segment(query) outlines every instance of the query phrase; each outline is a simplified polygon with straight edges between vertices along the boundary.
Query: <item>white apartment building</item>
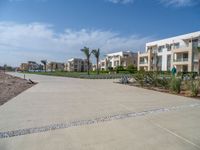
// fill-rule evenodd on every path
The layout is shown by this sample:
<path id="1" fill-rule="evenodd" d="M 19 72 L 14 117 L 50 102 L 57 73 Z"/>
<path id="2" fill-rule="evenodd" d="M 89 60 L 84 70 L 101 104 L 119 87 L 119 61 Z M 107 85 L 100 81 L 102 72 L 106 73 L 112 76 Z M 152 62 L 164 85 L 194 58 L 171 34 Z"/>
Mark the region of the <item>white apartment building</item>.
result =
<path id="1" fill-rule="evenodd" d="M 71 72 L 82 72 L 87 71 L 88 66 L 87 61 L 86 59 L 76 58 L 72 58 L 70 59 L 69 59 L 65 65 L 65 70 Z M 91 62 L 89 68 L 90 66 L 90 70 L 92 65 Z"/>
<path id="2" fill-rule="evenodd" d="M 129 65 L 133 65 L 137 66 L 137 53 L 134 53 L 130 51 L 121 51 L 119 52 L 107 54 L 105 59 L 100 60 L 100 64 L 101 70 L 108 70 L 109 67 L 114 69 L 115 68 L 118 66 L 123 66 L 125 68 L 129 66 Z"/>
<path id="3" fill-rule="evenodd" d="M 197 32 L 195 32 L 178 36 L 165 39 L 152 42 L 148 43 L 146 43 L 146 51 L 143 53 L 138 52 L 138 70 L 145 69 L 143 70 L 152 71 L 166 71 L 171 70 L 174 65 L 176 67 L 178 72 L 188 72 L 192 71 L 200 73 L 200 52 L 198 51 L 198 47 L 200 47 L 200 31 Z"/>

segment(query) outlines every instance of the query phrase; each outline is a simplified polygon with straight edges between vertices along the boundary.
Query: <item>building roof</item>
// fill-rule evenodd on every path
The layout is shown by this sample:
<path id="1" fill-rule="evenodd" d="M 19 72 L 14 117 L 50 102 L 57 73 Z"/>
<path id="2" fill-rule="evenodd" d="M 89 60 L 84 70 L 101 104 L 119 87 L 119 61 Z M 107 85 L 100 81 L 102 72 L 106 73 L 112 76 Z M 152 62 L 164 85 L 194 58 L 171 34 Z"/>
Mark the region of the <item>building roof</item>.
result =
<path id="1" fill-rule="evenodd" d="M 181 40 L 192 39 L 200 37 L 200 31 L 196 31 L 198 32 L 194 32 L 190 33 L 177 36 L 172 37 L 159 40 L 147 43 L 146 42 L 146 46 L 154 46 L 159 44 L 160 45 L 164 44 L 162 45 L 169 43 L 173 43 Z"/>
<path id="2" fill-rule="evenodd" d="M 117 52 L 106 54 L 106 56 L 114 56 L 118 55 L 123 56 L 124 54 L 128 54 L 133 53 L 135 52 L 127 51 L 121 51 Z"/>
<path id="3" fill-rule="evenodd" d="M 76 60 L 85 61 L 87 59 L 77 58 L 70 58 L 72 59 L 68 59 L 68 61 L 72 61 Z"/>

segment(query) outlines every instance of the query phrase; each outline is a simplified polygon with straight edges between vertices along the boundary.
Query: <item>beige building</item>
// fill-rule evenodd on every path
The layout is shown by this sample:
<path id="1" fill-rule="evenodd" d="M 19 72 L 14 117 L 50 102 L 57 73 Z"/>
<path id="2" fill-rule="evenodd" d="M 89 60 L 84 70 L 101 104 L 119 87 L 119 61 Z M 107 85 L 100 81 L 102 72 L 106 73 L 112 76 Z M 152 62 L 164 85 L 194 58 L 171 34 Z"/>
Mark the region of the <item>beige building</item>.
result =
<path id="1" fill-rule="evenodd" d="M 64 70 L 64 63 L 56 62 L 49 62 L 47 65 L 47 71 L 60 71 Z"/>
<path id="2" fill-rule="evenodd" d="M 115 69 L 118 66 L 123 66 L 125 68 L 129 66 L 129 65 L 133 65 L 137 66 L 137 53 L 134 53 L 130 51 L 122 51 L 120 52 L 119 52 L 107 54 L 105 59 L 100 60 L 100 66 L 101 70 L 109 70 L 107 69 L 111 68 Z"/>
<path id="3" fill-rule="evenodd" d="M 86 59 L 76 58 L 71 58 L 73 59 L 69 59 L 65 65 L 65 71 L 74 72 L 83 72 L 87 71 L 88 67 L 87 61 Z M 90 62 L 90 67 L 89 65 L 90 70 L 92 69 L 92 65 Z"/>
<path id="4" fill-rule="evenodd" d="M 29 61 L 26 63 L 21 63 L 20 68 L 21 71 L 29 71 L 40 70 L 40 65 L 38 64 L 34 61 Z"/>
<path id="5" fill-rule="evenodd" d="M 200 47 L 200 31 L 196 32 L 169 38 L 157 41 L 151 42 L 146 44 L 146 51 L 143 53 L 138 52 L 138 70 L 142 70 L 141 69 L 149 71 L 164 71 L 171 70 L 174 65 L 176 67 L 178 72 L 190 72 L 192 71 L 200 73 L 200 55 L 197 47 Z"/>
<path id="6" fill-rule="evenodd" d="M 22 71 L 28 71 L 28 63 L 21 63 L 19 70 Z"/>

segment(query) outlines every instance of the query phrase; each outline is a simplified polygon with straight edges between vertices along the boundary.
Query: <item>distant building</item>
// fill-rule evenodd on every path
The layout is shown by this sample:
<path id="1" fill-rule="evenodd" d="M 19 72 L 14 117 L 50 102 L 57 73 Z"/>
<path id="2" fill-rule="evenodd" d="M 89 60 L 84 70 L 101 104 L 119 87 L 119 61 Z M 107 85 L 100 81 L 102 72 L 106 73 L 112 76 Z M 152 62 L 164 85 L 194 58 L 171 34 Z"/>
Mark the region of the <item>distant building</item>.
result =
<path id="1" fill-rule="evenodd" d="M 21 63 L 21 64 L 19 68 L 20 71 L 28 71 L 29 70 L 28 63 Z"/>
<path id="2" fill-rule="evenodd" d="M 114 69 L 118 66 L 124 66 L 122 67 L 126 68 L 130 65 L 138 66 L 137 65 L 137 53 L 134 53 L 130 51 L 119 51 L 121 52 L 111 53 L 106 55 L 106 58 L 105 58 L 101 60 L 100 61 L 100 66 L 101 70 L 109 70 L 107 69 L 112 68 Z"/>
<path id="3" fill-rule="evenodd" d="M 178 36 L 151 42 L 150 43 L 146 43 L 146 51 L 143 53 L 138 52 L 138 70 L 157 71 L 169 71 L 171 70 L 173 66 L 175 66 L 177 70 L 177 72 L 187 72 L 189 71 L 200 72 L 200 54 L 198 50 L 198 47 L 200 47 L 200 31 L 196 32 L 195 32 Z"/>
<path id="4" fill-rule="evenodd" d="M 47 65 L 47 71 L 63 71 L 65 66 L 64 63 L 58 62 L 49 62 Z"/>
<path id="5" fill-rule="evenodd" d="M 26 63 L 21 63 L 20 67 L 19 68 L 20 71 L 30 71 L 41 70 L 42 68 L 43 67 L 39 64 L 38 64 L 34 61 L 29 61 Z"/>
<path id="6" fill-rule="evenodd" d="M 73 59 L 69 59 L 65 65 L 65 70 L 71 72 L 83 72 L 87 71 L 88 67 L 87 61 L 86 59 L 76 58 L 71 58 Z M 89 68 L 90 70 L 92 69 L 92 65 L 90 62 Z"/>
<path id="7" fill-rule="evenodd" d="M 97 66 L 98 65 L 94 64 L 92 66 L 92 71 L 96 71 L 97 70 Z"/>
<path id="8" fill-rule="evenodd" d="M 37 63 L 34 61 L 28 61 L 28 69 L 29 71 L 40 70 L 41 69 L 41 65 Z"/>

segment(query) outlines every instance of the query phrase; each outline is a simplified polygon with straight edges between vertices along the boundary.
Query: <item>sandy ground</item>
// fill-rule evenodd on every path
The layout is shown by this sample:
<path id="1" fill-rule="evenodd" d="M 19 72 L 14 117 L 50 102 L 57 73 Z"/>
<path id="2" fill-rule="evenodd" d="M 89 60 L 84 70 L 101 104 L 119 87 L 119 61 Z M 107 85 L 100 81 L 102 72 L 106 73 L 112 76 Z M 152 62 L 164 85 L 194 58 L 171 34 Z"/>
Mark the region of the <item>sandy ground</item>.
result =
<path id="1" fill-rule="evenodd" d="M 16 77 L 3 73 L 5 72 L 0 71 L 0 105 L 2 105 L 8 101 L 9 100 L 16 96 L 27 89 L 33 86 L 33 84 L 31 84 L 26 80 Z"/>

